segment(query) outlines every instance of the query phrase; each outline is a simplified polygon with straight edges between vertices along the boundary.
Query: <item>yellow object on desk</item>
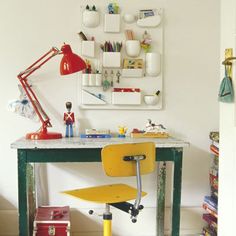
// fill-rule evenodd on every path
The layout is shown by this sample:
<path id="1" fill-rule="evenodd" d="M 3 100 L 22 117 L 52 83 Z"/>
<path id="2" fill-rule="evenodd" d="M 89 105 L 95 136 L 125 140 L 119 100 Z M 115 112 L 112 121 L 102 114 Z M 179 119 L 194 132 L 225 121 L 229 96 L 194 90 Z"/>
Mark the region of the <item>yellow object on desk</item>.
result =
<path id="1" fill-rule="evenodd" d="M 131 133 L 131 137 L 134 138 L 166 138 L 170 137 L 168 133 L 156 133 L 150 132 L 146 132 L 144 133 Z"/>

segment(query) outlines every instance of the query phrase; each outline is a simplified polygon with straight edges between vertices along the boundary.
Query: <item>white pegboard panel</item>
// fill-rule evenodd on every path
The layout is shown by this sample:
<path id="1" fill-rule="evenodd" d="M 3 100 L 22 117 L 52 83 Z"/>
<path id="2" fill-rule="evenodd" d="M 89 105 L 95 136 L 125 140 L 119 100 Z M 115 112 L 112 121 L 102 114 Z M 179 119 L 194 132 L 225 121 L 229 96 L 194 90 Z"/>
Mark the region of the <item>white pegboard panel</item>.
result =
<path id="1" fill-rule="evenodd" d="M 164 94 L 163 89 L 163 58 L 164 60 L 163 51 L 163 21 L 156 27 L 139 27 L 136 21 L 132 23 L 127 23 L 123 20 L 124 14 L 128 13 L 137 16 L 139 15 L 139 11 L 143 9 L 156 9 L 156 11 L 163 19 L 163 9 L 157 7 L 153 8 L 153 5 L 148 6 L 145 2 L 136 6 L 129 4 L 128 6 L 125 1 L 119 1 L 120 11 L 120 20 L 121 24 L 119 33 L 110 33 L 104 32 L 104 19 L 107 12 L 107 5 L 105 5 L 103 1 L 96 3 L 96 7 L 99 13 L 100 18 L 98 27 L 90 28 L 83 25 L 82 16 L 87 4 L 91 6 L 94 4 L 83 0 L 80 9 L 80 19 L 78 27 L 78 32 L 82 31 L 88 38 L 94 37 L 95 41 L 95 53 L 94 58 L 84 58 L 90 60 L 94 66 L 100 65 L 103 74 L 107 71 L 109 76 L 112 70 L 114 75 L 113 80 L 113 87 L 111 87 L 105 91 L 103 91 L 103 87 L 95 86 L 83 86 L 82 81 L 82 75 L 79 76 L 77 85 L 78 97 L 78 102 L 80 109 L 95 109 L 108 110 L 112 109 L 121 110 L 160 110 L 163 106 L 163 98 Z M 151 52 L 159 52 L 161 55 L 161 71 L 157 76 L 153 77 L 145 75 L 145 54 L 142 49 L 140 55 L 136 59 L 140 58 L 143 59 L 144 65 L 144 76 L 136 78 L 120 77 L 120 81 L 118 84 L 116 74 L 119 70 L 122 74 L 122 68 L 106 68 L 102 67 L 102 61 L 103 55 L 99 45 L 103 44 L 106 41 L 122 42 L 121 59 L 121 64 L 123 64 L 123 58 L 131 58 L 126 55 L 126 51 L 124 47 L 126 38 L 125 37 L 125 30 L 130 29 L 134 32 L 135 38 L 141 41 L 145 30 L 151 35 L 152 41 L 152 47 Z M 119 105 L 112 104 L 112 94 L 113 88 L 139 88 L 141 91 L 141 103 L 138 105 L 127 105 L 130 103 Z M 83 104 L 82 95 L 82 90 L 84 89 L 94 95 L 102 97 L 107 102 L 102 105 L 98 104 L 94 104 L 87 105 Z M 154 94 L 157 90 L 161 91 L 157 104 L 153 105 L 147 105 L 144 101 L 144 95 Z M 79 47 L 81 53 L 81 41 Z M 107 79 L 111 81 L 111 77 Z"/>

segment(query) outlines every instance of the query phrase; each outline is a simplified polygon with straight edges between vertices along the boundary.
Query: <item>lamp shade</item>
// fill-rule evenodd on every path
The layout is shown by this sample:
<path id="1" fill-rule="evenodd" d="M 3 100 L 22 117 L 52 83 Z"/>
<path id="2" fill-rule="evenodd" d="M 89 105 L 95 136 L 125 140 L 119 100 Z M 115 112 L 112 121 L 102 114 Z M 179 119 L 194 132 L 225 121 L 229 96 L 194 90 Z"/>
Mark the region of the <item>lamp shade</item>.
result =
<path id="1" fill-rule="evenodd" d="M 81 71 L 82 70 L 86 68 L 86 64 L 82 58 L 72 52 L 70 45 L 66 44 L 64 44 L 61 49 L 63 56 L 60 65 L 60 74 L 62 75 L 66 75 Z"/>

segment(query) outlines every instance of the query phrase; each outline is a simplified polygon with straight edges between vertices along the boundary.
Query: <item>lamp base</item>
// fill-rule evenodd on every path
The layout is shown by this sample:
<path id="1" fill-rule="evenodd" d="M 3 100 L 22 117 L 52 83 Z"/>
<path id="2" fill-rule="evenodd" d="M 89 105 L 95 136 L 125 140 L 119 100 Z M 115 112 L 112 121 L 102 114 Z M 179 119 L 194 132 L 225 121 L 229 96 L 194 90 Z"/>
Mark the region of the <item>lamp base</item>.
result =
<path id="1" fill-rule="evenodd" d="M 35 140 L 41 140 L 56 139 L 60 139 L 62 138 L 62 134 L 60 133 L 53 132 L 37 131 L 39 132 L 35 132 L 26 134 L 26 139 Z"/>

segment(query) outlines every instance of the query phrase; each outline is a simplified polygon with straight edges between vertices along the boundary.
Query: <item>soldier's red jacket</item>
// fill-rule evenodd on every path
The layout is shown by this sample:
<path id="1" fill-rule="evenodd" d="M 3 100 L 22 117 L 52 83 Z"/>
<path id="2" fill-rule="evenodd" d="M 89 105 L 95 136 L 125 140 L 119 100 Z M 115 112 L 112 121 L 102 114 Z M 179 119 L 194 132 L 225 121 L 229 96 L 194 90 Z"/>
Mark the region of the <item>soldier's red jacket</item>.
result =
<path id="1" fill-rule="evenodd" d="M 75 120 L 74 117 L 74 113 L 72 112 L 66 112 L 68 113 L 64 113 L 64 120 L 66 124 L 73 124 Z"/>

